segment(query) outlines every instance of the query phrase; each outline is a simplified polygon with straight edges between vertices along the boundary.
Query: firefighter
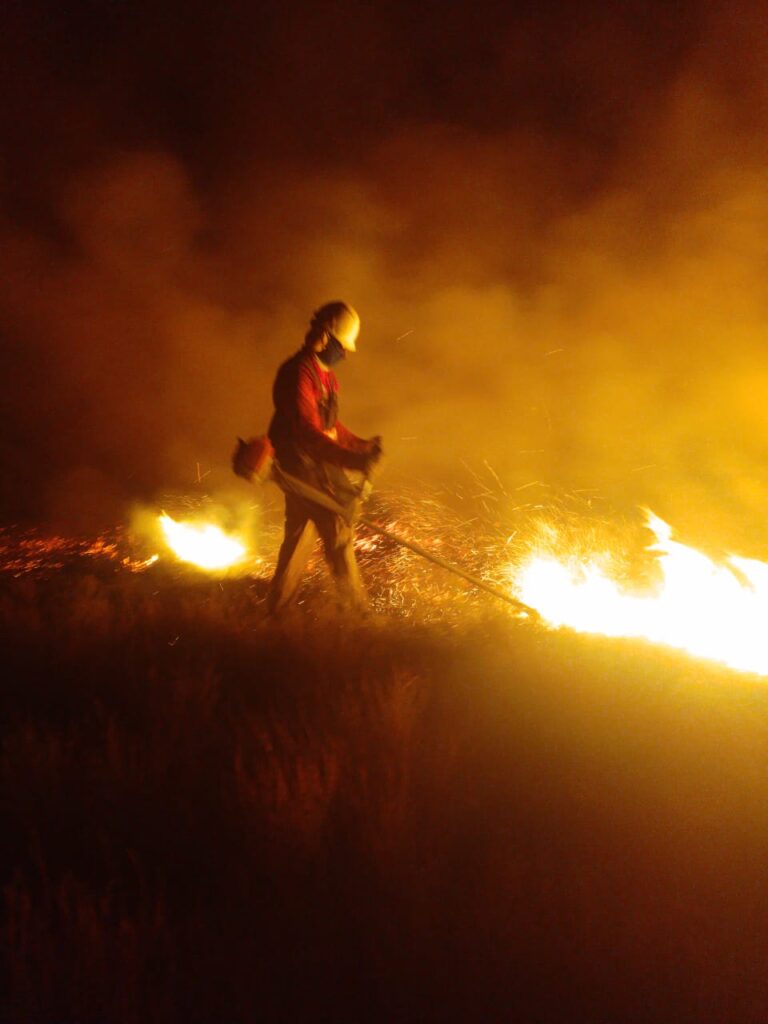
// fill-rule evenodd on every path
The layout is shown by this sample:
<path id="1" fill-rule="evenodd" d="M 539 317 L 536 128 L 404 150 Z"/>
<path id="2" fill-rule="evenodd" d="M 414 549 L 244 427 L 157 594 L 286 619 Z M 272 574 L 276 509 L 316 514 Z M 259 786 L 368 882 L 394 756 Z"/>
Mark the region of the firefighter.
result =
<path id="1" fill-rule="evenodd" d="M 338 382 L 332 368 L 355 350 L 361 320 L 354 309 L 342 301 L 326 303 L 314 313 L 301 350 L 280 366 L 273 387 L 274 413 L 268 432 L 278 464 L 284 471 L 327 493 L 345 507 L 358 498 L 360 492 L 344 470 L 360 471 L 367 476 L 381 456 L 381 438 L 361 439 L 338 422 Z M 322 542 L 324 555 L 337 586 L 340 603 L 347 607 L 365 608 L 366 600 L 353 548 L 353 527 L 344 518 L 295 494 L 286 491 L 285 532 L 266 603 L 271 614 L 281 611 L 292 599 L 318 535 Z"/>

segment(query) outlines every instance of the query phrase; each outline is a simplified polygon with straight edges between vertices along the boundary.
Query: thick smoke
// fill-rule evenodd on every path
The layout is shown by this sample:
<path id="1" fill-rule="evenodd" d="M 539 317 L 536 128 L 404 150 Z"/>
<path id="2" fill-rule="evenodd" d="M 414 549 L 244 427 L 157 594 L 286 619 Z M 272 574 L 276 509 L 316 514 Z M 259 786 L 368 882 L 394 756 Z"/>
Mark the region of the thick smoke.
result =
<path id="1" fill-rule="evenodd" d="M 713 16 L 708 6 L 602 9 L 549 5 L 511 15 L 487 3 L 441 20 L 426 7 L 418 24 L 397 6 L 377 11 L 295 5 L 267 18 L 236 7 L 229 23 L 194 14 L 176 48 L 167 25 L 158 36 L 125 13 L 82 9 L 87 41 L 98 37 L 101 55 L 82 66 L 73 57 L 86 43 L 64 45 L 74 25 L 58 20 L 53 42 L 33 46 L 48 15 L 18 13 L 13 38 L 26 41 L 15 78 L 18 109 L 30 120 L 6 166 L 0 290 L 8 396 L 2 418 L 2 492 L 7 515 L 51 516 L 84 523 L 122 514 L 128 503 L 177 487 L 229 487 L 228 457 L 236 434 L 262 433 L 271 414 L 270 385 L 277 364 L 300 344 L 312 308 L 337 296 L 356 304 L 364 320 L 359 354 L 341 368 L 343 418 L 355 431 L 384 434 L 389 459 L 384 483 L 426 480 L 452 489 L 474 468 L 492 467 L 515 504 L 567 488 L 620 508 L 644 502 L 677 524 L 732 543 L 760 540 L 766 498 L 768 185 L 763 141 L 768 112 L 758 6 L 730 7 Z M 54 92 L 23 93 L 34 71 Z M 161 84 L 160 71 L 167 55 L 176 82 Z"/>

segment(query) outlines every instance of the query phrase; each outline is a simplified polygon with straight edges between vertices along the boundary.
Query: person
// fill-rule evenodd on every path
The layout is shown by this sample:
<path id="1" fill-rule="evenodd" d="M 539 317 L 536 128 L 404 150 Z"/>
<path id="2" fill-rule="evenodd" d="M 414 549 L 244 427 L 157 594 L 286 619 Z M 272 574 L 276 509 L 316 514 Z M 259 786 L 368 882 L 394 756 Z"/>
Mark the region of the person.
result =
<path id="1" fill-rule="evenodd" d="M 279 367 L 273 387 L 274 412 L 268 432 L 279 468 L 331 497 L 345 507 L 358 498 L 359 491 L 345 471 L 358 471 L 367 476 L 381 456 L 381 438 L 362 439 L 351 432 L 338 419 L 338 383 L 333 367 L 355 350 L 361 322 L 355 310 L 345 302 L 335 301 L 321 306 L 313 315 L 302 348 Z M 292 600 L 318 535 L 342 605 L 363 610 L 367 603 L 354 552 L 354 528 L 345 518 L 286 489 L 284 535 L 267 598 L 268 612 L 279 613 Z"/>

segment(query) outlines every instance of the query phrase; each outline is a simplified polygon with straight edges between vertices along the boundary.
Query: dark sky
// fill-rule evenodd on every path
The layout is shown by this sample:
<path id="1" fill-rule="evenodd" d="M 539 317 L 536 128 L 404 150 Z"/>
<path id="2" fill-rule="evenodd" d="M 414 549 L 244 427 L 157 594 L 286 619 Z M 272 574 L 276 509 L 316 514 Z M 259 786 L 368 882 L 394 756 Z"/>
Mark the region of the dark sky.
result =
<path id="1" fill-rule="evenodd" d="M 360 354 L 342 370 L 344 419 L 361 432 L 386 435 L 391 480 L 423 478 L 450 486 L 462 461 L 490 462 L 512 489 L 536 479 L 555 487 L 591 487 L 618 501 L 654 503 L 662 514 L 685 516 L 709 507 L 718 523 L 755 519 L 767 496 L 763 473 L 768 394 L 765 337 L 768 201 L 766 166 L 768 18 L 762 3 L 675 3 L 195 3 L 5 0 L 1 25 L 0 320 L 7 391 L 0 442 L 4 517 L 94 518 L 118 515 L 129 503 L 193 481 L 198 462 L 211 469 L 211 486 L 228 486 L 227 459 L 234 434 L 261 432 L 269 417 L 269 384 L 277 362 L 298 345 L 313 307 L 330 298 L 347 298 L 364 318 Z"/>
<path id="2" fill-rule="evenodd" d="M 274 157 L 345 164 L 403 123 L 445 122 L 493 132 L 525 128 L 608 153 L 682 66 L 706 27 L 706 8 L 685 3 L 606 2 L 458 3 L 227 3 L 107 2 L 41 3 L 30 0 L 9 0 L 3 7 L 4 130 L 14 171 L 44 184 L 49 172 L 79 163 L 114 147 L 159 146 L 174 153 L 202 178 L 226 176 L 238 161 Z"/>

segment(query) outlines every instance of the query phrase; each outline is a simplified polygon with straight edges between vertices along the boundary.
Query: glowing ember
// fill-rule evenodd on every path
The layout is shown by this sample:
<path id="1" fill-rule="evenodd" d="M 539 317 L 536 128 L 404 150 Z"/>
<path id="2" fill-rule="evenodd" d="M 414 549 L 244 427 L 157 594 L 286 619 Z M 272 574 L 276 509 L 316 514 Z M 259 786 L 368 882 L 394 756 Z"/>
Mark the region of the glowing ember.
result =
<path id="1" fill-rule="evenodd" d="M 84 567 L 89 573 L 119 566 L 133 573 L 141 573 L 152 567 L 160 559 L 157 554 L 148 556 L 138 554 L 123 528 L 117 527 L 93 539 L 41 535 L 37 530 L 23 530 L 13 526 L 0 527 L 0 575 L 7 574 L 17 578 L 27 575 L 44 577 L 54 572 L 75 570 Z"/>
<path id="2" fill-rule="evenodd" d="M 552 626 L 567 626 L 580 631 L 617 637 L 636 637 L 678 648 L 739 670 L 768 676 L 768 563 L 732 556 L 721 566 L 696 550 L 671 539 L 671 527 L 649 512 L 648 523 L 657 540 L 647 549 L 656 554 L 662 582 L 650 592 L 630 593 L 607 574 L 604 560 L 535 555 L 518 567 L 510 567 L 509 574 L 518 598 L 537 609 Z"/>
<path id="3" fill-rule="evenodd" d="M 179 559 L 207 570 L 225 569 L 239 562 L 246 554 L 246 548 L 239 540 L 227 535 L 218 527 L 212 524 L 198 523 L 178 523 L 165 513 L 158 518 L 168 545 Z"/>
<path id="4" fill-rule="evenodd" d="M 141 572 L 155 564 L 159 559 L 159 554 L 154 554 L 145 559 L 133 560 L 127 556 L 121 560 L 121 564 L 132 572 L 136 573 Z"/>

